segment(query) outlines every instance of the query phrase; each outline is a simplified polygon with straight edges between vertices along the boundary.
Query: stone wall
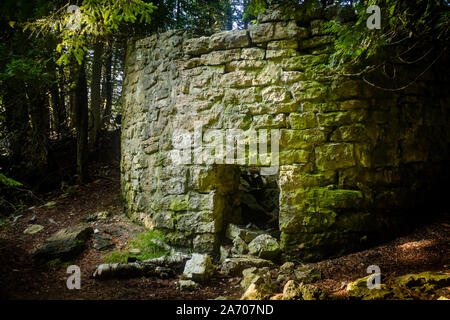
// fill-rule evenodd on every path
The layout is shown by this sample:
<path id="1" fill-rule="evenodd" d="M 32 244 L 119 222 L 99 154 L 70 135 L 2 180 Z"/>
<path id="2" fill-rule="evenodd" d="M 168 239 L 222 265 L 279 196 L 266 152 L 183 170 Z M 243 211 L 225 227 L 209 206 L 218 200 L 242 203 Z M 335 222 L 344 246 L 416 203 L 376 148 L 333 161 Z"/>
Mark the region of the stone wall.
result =
<path id="1" fill-rule="evenodd" d="M 204 129 L 280 129 L 280 142 L 278 184 L 280 189 L 279 204 L 279 228 L 281 232 L 281 246 L 286 255 L 312 260 L 335 255 L 377 242 L 399 231 L 415 217 L 430 215 L 443 190 L 440 183 L 449 177 L 445 163 L 449 160 L 449 100 L 446 80 L 427 75 L 403 92 L 393 93 L 375 89 L 361 80 L 335 76 L 325 65 L 333 48 L 333 37 L 322 33 L 321 23 L 328 14 L 319 12 L 309 16 L 299 15 L 293 9 L 287 14 L 278 8 L 260 15 L 258 23 L 245 30 L 229 31 L 198 37 L 188 30 L 171 31 L 130 43 L 127 54 L 122 136 L 122 192 L 127 213 L 148 227 L 163 230 L 172 244 L 204 252 L 216 251 L 228 222 L 239 223 L 239 164 L 176 164 L 171 155 L 190 142 L 181 133 L 179 142 L 173 140 L 175 132 L 194 132 L 195 121 L 202 121 Z M 193 149 L 194 157 L 201 149 Z"/>

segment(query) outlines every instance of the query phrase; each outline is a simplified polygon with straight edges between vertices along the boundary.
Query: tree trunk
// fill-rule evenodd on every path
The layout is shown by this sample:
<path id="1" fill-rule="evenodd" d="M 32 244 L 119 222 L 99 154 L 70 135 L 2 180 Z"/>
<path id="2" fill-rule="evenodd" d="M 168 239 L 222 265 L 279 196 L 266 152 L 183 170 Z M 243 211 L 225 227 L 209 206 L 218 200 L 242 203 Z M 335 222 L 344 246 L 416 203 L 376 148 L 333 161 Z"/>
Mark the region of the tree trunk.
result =
<path id="1" fill-rule="evenodd" d="M 52 108 L 53 128 L 59 137 L 62 135 L 63 129 L 64 124 L 66 117 L 65 107 L 63 97 L 61 96 L 60 89 L 61 84 L 64 80 L 60 78 L 61 73 L 58 72 L 56 64 L 53 61 L 49 66 L 49 72 L 52 76 L 53 82 L 50 87 L 50 101 Z"/>
<path id="2" fill-rule="evenodd" d="M 32 130 L 30 149 L 31 164 L 30 165 L 36 169 L 37 177 L 43 177 L 47 170 L 48 141 L 49 131 L 49 114 L 48 101 L 46 98 L 46 88 L 37 83 L 31 83 L 27 91 L 29 99 L 29 112 L 31 120 Z"/>
<path id="3" fill-rule="evenodd" d="M 5 111 L 4 112 L 5 119 L 4 124 L 7 130 L 7 135 L 10 157 L 9 156 L 10 164 L 7 166 L 11 171 L 19 173 L 14 177 L 20 179 L 26 176 L 28 172 L 22 168 L 26 168 L 26 150 L 30 143 L 28 136 L 30 128 L 26 93 L 23 89 L 25 86 L 24 82 L 16 79 L 12 79 L 5 82 L 5 92 L 2 103 Z"/>
<path id="4" fill-rule="evenodd" d="M 101 120 L 101 86 L 100 88 L 101 80 L 102 64 L 102 60 L 103 42 L 97 41 L 94 45 L 94 53 L 92 67 L 91 90 L 91 102 L 92 122 L 92 126 L 89 134 L 91 147 L 96 144 L 98 135 L 102 121 Z"/>
<path id="5" fill-rule="evenodd" d="M 71 120 L 70 121 L 70 125 L 71 129 L 75 129 L 76 131 L 77 123 L 77 115 L 76 96 L 76 92 L 75 94 L 76 89 L 77 77 L 78 77 L 77 72 L 77 67 L 75 63 L 73 62 L 69 67 L 69 79 L 68 92 L 69 102 L 70 116 Z"/>
<path id="6" fill-rule="evenodd" d="M 88 152 L 89 149 L 88 144 L 88 105 L 87 86 L 85 64 L 85 58 L 79 68 L 78 75 L 76 83 L 75 92 L 76 125 L 77 137 L 77 171 L 79 182 L 84 184 L 88 179 L 88 172 L 87 168 Z"/>
<path id="7" fill-rule="evenodd" d="M 112 99 L 113 84 L 112 83 L 112 50 L 109 46 L 105 60 L 105 65 L 104 74 L 103 78 L 104 80 L 102 88 L 102 93 L 104 109 L 102 118 L 103 120 L 103 125 L 109 123 L 111 115 Z"/>

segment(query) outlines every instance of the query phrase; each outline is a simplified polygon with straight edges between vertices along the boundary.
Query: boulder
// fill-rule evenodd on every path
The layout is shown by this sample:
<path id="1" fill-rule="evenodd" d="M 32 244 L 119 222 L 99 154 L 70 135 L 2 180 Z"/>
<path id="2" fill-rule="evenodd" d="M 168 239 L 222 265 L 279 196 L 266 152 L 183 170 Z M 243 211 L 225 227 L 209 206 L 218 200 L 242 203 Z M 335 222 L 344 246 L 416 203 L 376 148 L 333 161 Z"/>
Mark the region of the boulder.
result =
<path id="1" fill-rule="evenodd" d="M 39 232 L 45 228 L 41 225 L 36 224 L 32 224 L 25 229 L 23 233 L 26 234 L 34 234 Z"/>
<path id="2" fill-rule="evenodd" d="M 443 273 L 437 272 L 424 272 L 417 274 L 409 274 L 396 278 L 395 283 L 396 285 L 407 288 L 422 292 L 428 292 L 440 289 L 444 287 L 450 286 L 450 274 Z"/>
<path id="3" fill-rule="evenodd" d="M 232 253 L 235 254 L 247 254 L 249 249 L 248 250 L 248 246 L 245 242 L 241 237 L 237 236 L 233 241 L 233 246 L 231 250 Z"/>
<path id="4" fill-rule="evenodd" d="M 221 272 L 226 275 L 233 276 L 239 276 L 242 274 L 243 270 L 249 268 L 253 267 L 260 268 L 265 267 L 274 268 L 275 266 L 271 261 L 258 258 L 246 255 L 228 258 L 221 264 Z"/>
<path id="5" fill-rule="evenodd" d="M 264 268 L 263 270 L 259 270 L 259 272 L 257 268 L 250 268 L 243 271 L 244 278 L 240 285 L 247 286 L 245 291 L 240 300 L 261 300 L 268 299 L 274 292 L 274 287 L 271 282 L 271 278 L 270 273 L 268 268 Z"/>
<path id="6" fill-rule="evenodd" d="M 258 236 L 250 242 L 248 246 L 250 254 L 258 257 L 263 259 L 274 260 L 278 259 L 281 252 L 279 244 L 277 240 L 271 236 L 266 234 L 263 234 Z"/>
<path id="7" fill-rule="evenodd" d="M 195 282 L 191 280 L 182 280 L 178 281 L 180 291 L 193 291 L 198 290 L 198 284 Z"/>
<path id="8" fill-rule="evenodd" d="M 81 226 L 69 227 L 61 230 L 56 233 L 46 240 L 36 248 L 32 254 L 33 259 L 40 261 L 48 261 L 56 259 L 59 259 L 63 261 L 67 261 L 76 257 L 83 249 L 87 240 L 88 240 L 93 231 L 91 227 L 80 225 Z"/>
<path id="9" fill-rule="evenodd" d="M 214 270 L 214 267 L 208 254 L 200 254 L 194 253 L 191 259 L 187 261 L 183 273 L 186 278 L 198 282 L 205 282 L 209 280 L 213 274 Z"/>
<path id="10" fill-rule="evenodd" d="M 321 271 L 315 267 L 311 265 L 307 265 L 298 268 L 294 270 L 294 274 L 296 279 L 300 282 L 305 283 L 303 284 L 308 284 L 321 280 L 322 276 Z"/>
<path id="11" fill-rule="evenodd" d="M 94 246 L 93 244 L 94 249 L 99 250 L 99 251 L 108 249 L 114 246 L 114 244 L 109 237 L 103 236 L 98 234 L 94 234 Z"/>
<path id="12" fill-rule="evenodd" d="M 236 237 L 240 237 L 245 243 L 249 243 L 258 236 L 262 234 L 263 232 L 264 231 L 254 229 L 250 229 L 240 226 L 233 224 L 229 224 L 226 230 L 226 236 L 229 240 L 233 241 Z"/>
<path id="13" fill-rule="evenodd" d="M 231 254 L 230 249 L 222 246 L 220 246 L 220 255 L 219 262 L 220 264 L 224 262 Z"/>
<path id="14" fill-rule="evenodd" d="M 269 269 L 270 268 L 265 267 L 259 269 L 255 267 L 244 269 L 242 273 L 243 277 L 241 281 L 241 287 L 245 290 L 253 283 L 260 281 L 262 281 L 259 279 L 263 279 L 263 281 L 269 284 L 271 284 L 271 275 Z"/>
<path id="15" fill-rule="evenodd" d="M 387 299 L 392 298 L 392 293 L 385 284 L 381 284 L 381 289 L 368 289 L 367 282 L 374 274 L 361 278 L 356 280 L 348 284 L 347 287 L 348 295 L 350 299 L 373 300 L 383 300 Z"/>
<path id="16" fill-rule="evenodd" d="M 310 284 L 304 284 L 293 280 L 289 280 L 284 287 L 283 292 L 283 300 L 323 300 L 327 298 L 325 293 L 321 289 Z"/>

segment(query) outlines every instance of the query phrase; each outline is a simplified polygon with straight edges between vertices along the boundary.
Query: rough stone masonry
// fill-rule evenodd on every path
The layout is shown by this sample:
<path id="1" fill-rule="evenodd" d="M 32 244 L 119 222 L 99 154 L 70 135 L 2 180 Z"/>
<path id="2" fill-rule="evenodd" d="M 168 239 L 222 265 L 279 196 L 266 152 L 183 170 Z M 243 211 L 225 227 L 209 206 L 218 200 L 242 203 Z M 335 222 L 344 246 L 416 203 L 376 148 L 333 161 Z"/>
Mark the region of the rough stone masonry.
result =
<path id="1" fill-rule="evenodd" d="M 121 177 L 124 202 L 127 214 L 147 227 L 164 231 L 167 239 L 172 245 L 190 248 L 197 252 L 217 252 L 228 223 L 240 223 L 238 189 L 241 164 L 175 164 L 171 155 L 178 147 L 173 140 L 175 130 L 194 131 L 194 122 L 201 121 L 205 129 L 280 130 L 279 171 L 276 175 L 279 189 L 279 230 L 281 234 L 281 248 L 286 256 L 306 260 L 315 260 L 353 250 L 378 242 L 401 231 L 414 220 L 432 215 L 436 204 L 445 197 L 444 184 L 449 176 L 448 169 L 450 135 L 448 81 L 431 72 L 403 91 L 393 93 L 373 88 L 359 79 L 335 76 L 326 66 L 333 50 L 333 35 L 323 34 L 322 22 L 333 17 L 333 11 L 319 10 L 307 16 L 295 10 L 274 7 L 258 17 L 259 23 L 250 26 L 248 30 L 233 30 L 200 37 L 191 30 L 175 30 L 131 42 L 127 52 L 123 115 Z"/>

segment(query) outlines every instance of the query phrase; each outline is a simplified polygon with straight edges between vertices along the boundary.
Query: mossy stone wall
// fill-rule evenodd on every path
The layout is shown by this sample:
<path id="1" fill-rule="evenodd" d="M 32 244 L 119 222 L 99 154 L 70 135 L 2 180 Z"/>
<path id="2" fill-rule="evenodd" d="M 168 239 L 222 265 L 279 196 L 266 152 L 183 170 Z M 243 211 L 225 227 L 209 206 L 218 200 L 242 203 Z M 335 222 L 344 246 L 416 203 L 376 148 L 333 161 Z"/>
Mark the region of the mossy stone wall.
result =
<path id="1" fill-rule="evenodd" d="M 279 203 L 280 209 L 279 223 L 282 249 L 286 255 L 306 260 L 313 260 L 335 255 L 375 243 L 400 231 L 418 217 L 430 216 L 443 193 L 442 183 L 448 178 L 449 142 L 449 107 L 448 80 L 427 75 L 404 91 L 395 93 L 376 89 L 360 80 L 337 76 L 325 66 L 333 49 L 333 37 L 322 32 L 321 23 L 330 16 L 323 12 L 316 12 L 307 17 L 292 11 L 273 8 L 260 15 L 259 23 L 246 30 L 227 31 L 205 36 L 197 36 L 188 30 L 174 30 L 130 43 L 127 53 L 122 135 L 122 192 L 127 213 L 148 227 L 163 230 L 171 243 L 203 252 L 216 251 L 228 222 L 239 222 L 238 199 L 234 198 L 239 186 L 239 170 L 237 165 L 198 164 L 174 165 L 171 155 L 175 150 L 172 138 L 175 130 L 193 131 L 195 121 L 202 120 L 204 128 L 231 129 L 280 129 Z"/>

